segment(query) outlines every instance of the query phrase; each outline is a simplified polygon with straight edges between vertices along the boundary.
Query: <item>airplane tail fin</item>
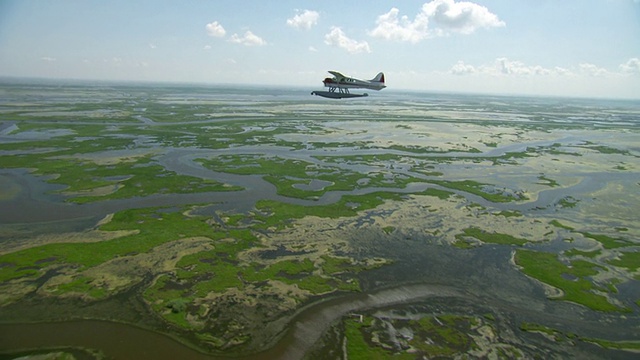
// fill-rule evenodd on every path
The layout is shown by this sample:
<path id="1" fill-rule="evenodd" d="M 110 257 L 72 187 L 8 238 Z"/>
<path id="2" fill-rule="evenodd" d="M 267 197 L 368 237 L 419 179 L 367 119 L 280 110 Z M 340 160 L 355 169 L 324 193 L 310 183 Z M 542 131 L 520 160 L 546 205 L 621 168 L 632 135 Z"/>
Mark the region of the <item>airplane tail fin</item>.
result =
<path id="1" fill-rule="evenodd" d="M 385 80 L 384 75 L 382 72 L 379 72 L 374 78 L 369 81 L 374 82 L 379 82 L 384 84 Z"/>

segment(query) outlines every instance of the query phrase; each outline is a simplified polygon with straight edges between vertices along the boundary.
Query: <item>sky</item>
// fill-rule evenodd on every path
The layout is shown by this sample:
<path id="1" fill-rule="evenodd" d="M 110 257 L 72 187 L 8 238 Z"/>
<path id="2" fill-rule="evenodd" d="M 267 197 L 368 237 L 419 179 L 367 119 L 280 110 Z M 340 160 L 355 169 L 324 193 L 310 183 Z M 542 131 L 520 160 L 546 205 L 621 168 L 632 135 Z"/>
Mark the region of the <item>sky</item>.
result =
<path id="1" fill-rule="evenodd" d="M 640 0 L 509 0 L 333 1 L 164 0 L 0 0 L 0 76 L 121 81 L 177 82 L 183 83 L 276 85 L 320 91 L 327 70 L 336 70 L 348 75 L 369 80 L 383 70 L 388 89 L 448 92 L 640 99 Z"/>

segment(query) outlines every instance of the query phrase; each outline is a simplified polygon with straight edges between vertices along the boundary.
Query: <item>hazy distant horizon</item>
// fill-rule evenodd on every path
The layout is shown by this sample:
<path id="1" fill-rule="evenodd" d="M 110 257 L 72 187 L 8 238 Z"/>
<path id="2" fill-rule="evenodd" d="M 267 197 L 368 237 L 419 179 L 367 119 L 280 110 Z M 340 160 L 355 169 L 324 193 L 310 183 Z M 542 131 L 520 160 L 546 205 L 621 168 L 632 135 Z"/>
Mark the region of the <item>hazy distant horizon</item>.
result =
<path id="1" fill-rule="evenodd" d="M 239 89 L 254 89 L 258 88 L 280 90 L 299 91 L 305 95 L 314 90 L 322 90 L 322 84 L 315 86 L 294 85 L 290 86 L 277 84 L 242 83 L 187 82 L 159 80 L 119 80 L 97 79 L 57 78 L 10 76 L 0 76 L 0 84 L 69 85 L 98 86 L 102 85 L 125 86 L 151 86 L 155 85 L 170 87 L 174 86 L 183 87 L 201 87 Z M 380 91 L 358 89 L 378 98 L 383 98 L 385 93 L 396 95 L 405 93 L 414 94 L 455 95 L 465 96 L 510 97 L 538 98 L 588 100 L 605 100 L 631 102 L 640 104 L 640 93 L 637 97 L 591 96 L 580 96 L 544 94 L 512 93 L 502 93 L 459 91 L 388 88 Z M 328 102 L 339 101 L 359 101 L 357 100 L 345 100 L 323 99 Z"/>
<path id="2" fill-rule="evenodd" d="M 63 1 L 5 0 L 0 2 L 0 76 L 126 81 L 299 86 L 317 90 L 329 69 L 359 78 L 369 79 L 381 71 L 385 73 L 388 89 L 434 92 L 505 94 L 546 96 L 638 99 L 640 95 L 640 0 L 609 0 L 521 1 L 515 6 L 510 0 L 439 0 L 322 2 L 304 1 L 288 2 L 208 1 L 123 1 L 69 0 Z"/>

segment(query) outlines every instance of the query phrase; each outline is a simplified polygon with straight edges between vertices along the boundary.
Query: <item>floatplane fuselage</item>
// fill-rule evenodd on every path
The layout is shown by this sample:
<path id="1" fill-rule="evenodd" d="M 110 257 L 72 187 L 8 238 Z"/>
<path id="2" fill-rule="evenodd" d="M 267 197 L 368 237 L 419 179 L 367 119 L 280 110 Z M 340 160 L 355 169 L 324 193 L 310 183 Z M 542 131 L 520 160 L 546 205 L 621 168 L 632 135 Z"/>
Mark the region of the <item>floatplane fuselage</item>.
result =
<path id="1" fill-rule="evenodd" d="M 328 91 L 313 91 L 311 94 L 325 97 L 338 99 L 342 98 L 363 97 L 369 95 L 367 93 L 359 94 L 353 94 L 349 92 L 349 89 L 356 89 L 361 88 L 374 90 L 378 91 L 386 87 L 384 84 L 385 81 L 383 72 L 378 73 L 372 80 L 364 80 L 346 76 L 336 71 L 329 71 L 330 74 L 335 75 L 332 78 L 328 77 L 323 80 L 324 86 L 328 88 Z"/>

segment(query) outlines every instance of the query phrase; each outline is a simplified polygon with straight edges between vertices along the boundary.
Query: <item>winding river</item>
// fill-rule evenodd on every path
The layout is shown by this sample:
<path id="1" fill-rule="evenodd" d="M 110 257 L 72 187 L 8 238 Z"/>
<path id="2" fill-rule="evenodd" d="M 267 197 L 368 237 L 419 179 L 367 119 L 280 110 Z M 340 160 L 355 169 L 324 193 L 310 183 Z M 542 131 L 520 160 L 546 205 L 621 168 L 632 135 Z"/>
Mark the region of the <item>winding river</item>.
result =
<path id="1" fill-rule="evenodd" d="M 80 320 L 60 322 L 21 324 L 0 324 L 0 349 L 62 348 L 67 347 L 98 349 L 110 358 L 117 359 L 221 359 L 225 357 L 217 357 L 204 354 L 166 335 L 132 325 L 108 321 L 92 320 Z M 304 309 L 294 318 L 286 333 L 275 347 L 261 353 L 245 357 L 247 359 L 300 359 L 316 342 L 334 321 L 351 312 L 385 306 L 393 305 L 435 297 L 464 296 L 461 292 L 451 287 L 435 285 L 416 284 L 400 286 L 367 294 L 354 294 L 319 302 Z"/>

